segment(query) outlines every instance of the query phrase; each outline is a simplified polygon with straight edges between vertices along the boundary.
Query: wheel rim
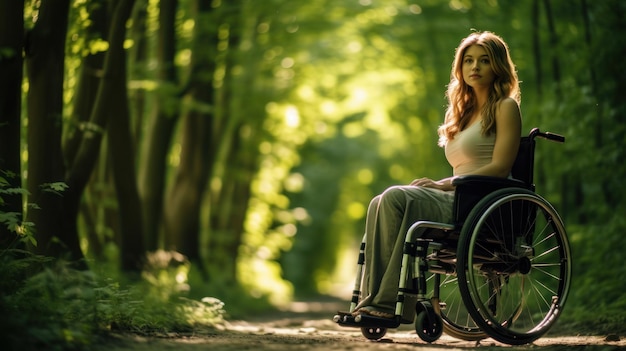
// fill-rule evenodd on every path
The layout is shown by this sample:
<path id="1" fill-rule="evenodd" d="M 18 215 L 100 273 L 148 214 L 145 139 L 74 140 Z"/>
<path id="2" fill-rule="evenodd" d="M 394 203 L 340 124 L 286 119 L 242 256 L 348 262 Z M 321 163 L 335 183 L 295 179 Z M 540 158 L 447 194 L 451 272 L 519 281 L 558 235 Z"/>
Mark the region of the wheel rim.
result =
<path id="1" fill-rule="evenodd" d="M 500 197 L 484 208 L 484 213 L 477 220 L 471 232 L 471 239 L 465 244 L 464 269 L 467 294 L 463 298 L 477 324 L 497 340 L 511 344 L 521 344 L 530 342 L 541 336 L 553 325 L 561 311 L 568 293 L 571 273 L 571 263 L 569 247 L 562 221 L 549 203 L 532 192 L 511 193 Z M 500 236 L 504 228 L 515 235 Z"/>

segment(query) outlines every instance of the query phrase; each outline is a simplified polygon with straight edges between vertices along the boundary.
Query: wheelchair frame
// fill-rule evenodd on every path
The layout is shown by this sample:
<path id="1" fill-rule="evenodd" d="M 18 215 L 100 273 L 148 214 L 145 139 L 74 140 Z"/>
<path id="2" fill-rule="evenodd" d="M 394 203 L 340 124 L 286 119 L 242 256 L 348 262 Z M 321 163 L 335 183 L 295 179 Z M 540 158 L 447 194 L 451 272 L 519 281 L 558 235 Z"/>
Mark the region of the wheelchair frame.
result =
<path id="1" fill-rule="evenodd" d="M 527 137 L 521 137 L 520 147 L 512 171 L 513 179 L 479 176 L 465 176 L 455 179 L 454 224 L 429 221 L 416 221 L 406 233 L 394 319 L 387 319 L 361 314 L 351 315 L 360 300 L 365 260 L 365 235 L 360 246 L 355 283 L 349 310 L 335 315 L 333 320 L 341 326 L 360 327 L 363 335 L 370 340 L 378 340 L 386 334 L 387 329 L 414 322 L 417 334 L 423 340 L 430 343 L 436 341 L 444 332 L 459 339 L 476 341 L 489 337 L 504 343 L 517 345 L 529 343 L 544 335 L 556 321 L 561 312 L 569 291 L 571 276 L 571 255 L 564 225 L 559 215 L 548 201 L 536 194 L 533 182 L 535 137 L 564 143 L 565 137 L 533 128 Z M 442 289 L 460 294 L 462 304 L 455 300 L 439 301 Z M 420 227 L 428 231 L 418 238 L 416 233 Z M 433 281 L 432 293 L 428 291 L 428 279 Z M 445 299 L 453 295 L 449 292 Z"/>

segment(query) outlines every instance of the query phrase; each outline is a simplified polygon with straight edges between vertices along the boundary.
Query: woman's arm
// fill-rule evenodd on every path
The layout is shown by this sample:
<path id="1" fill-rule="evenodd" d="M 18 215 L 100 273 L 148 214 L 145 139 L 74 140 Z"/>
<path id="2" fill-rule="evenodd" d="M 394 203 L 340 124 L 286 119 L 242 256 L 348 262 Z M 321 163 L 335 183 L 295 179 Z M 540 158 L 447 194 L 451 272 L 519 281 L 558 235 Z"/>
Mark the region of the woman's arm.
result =
<path id="1" fill-rule="evenodd" d="M 498 109 L 496 113 L 496 138 L 491 162 L 475 170 L 471 175 L 480 175 L 500 177 L 504 178 L 508 177 L 518 152 L 521 133 L 521 115 L 519 107 L 516 101 L 511 98 L 508 98 L 499 103 Z M 449 177 L 437 181 L 426 178 L 422 178 L 412 181 L 410 185 L 435 188 L 447 191 L 454 190 L 452 183 L 455 177 Z"/>
<path id="2" fill-rule="evenodd" d="M 500 102 L 496 114 L 496 138 L 491 162 L 490 163 L 475 170 L 471 175 L 482 175 L 500 177 L 508 177 L 518 152 L 521 134 L 521 115 L 519 107 L 516 101 L 511 98 L 508 98 Z"/>

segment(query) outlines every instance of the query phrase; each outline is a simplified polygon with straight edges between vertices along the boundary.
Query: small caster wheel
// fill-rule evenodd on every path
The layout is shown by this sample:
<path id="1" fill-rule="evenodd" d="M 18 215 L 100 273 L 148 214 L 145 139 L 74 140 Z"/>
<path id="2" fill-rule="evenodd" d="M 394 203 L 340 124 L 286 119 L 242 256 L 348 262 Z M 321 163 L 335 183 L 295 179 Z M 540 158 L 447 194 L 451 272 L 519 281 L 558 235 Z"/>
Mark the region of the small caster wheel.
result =
<path id="1" fill-rule="evenodd" d="M 364 327 L 362 328 L 361 329 L 362 335 L 369 340 L 378 340 L 385 336 L 387 332 L 387 328 L 377 327 Z"/>
<path id="2" fill-rule="evenodd" d="M 441 317 L 437 314 L 430 314 L 435 317 L 433 321 L 430 320 L 429 315 L 426 311 L 422 310 L 417 314 L 415 322 L 415 329 L 417 334 L 422 340 L 426 342 L 431 343 L 439 339 L 443 332 L 443 322 Z"/>

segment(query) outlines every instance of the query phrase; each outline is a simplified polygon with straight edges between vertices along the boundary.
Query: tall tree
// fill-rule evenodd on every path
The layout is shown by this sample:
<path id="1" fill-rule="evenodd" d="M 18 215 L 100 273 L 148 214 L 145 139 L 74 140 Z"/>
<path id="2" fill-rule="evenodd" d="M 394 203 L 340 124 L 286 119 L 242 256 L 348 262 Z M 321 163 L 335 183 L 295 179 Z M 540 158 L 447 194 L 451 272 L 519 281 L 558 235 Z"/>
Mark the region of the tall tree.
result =
<path id="1" fill-rule="evenodd" d="M 139 172 L 139 191 L 142 204 L 146 246 L 147 250 L 156 250 L 159 246 L 159 233 L 163 208 L 163 201 L 167 169 L 166 165 L 167 155 L 170 149 L 171 142 L 180 111 L 180 87 L 178 87 L 178 75 L 174 61 L 176 53 L 176 15 L 178 7 L 178 0 L 160 0 L 159 5 L 159 25 L 157 38 L 156 59 L 158 63 L 157 74 L 158 88 L 156 92 L 157 98 L 152 114 L 148 116 L 146 132 L 143 136 Z"/>
<path id="2" fill-rule="evenodd" d="M 24 16 L 24 0 L 19 1 L 6 1 L 0 2 L 0 147 L 0 176 L 9 183 L 0 185 L 0 188 L 21 188 L 20 145 L 21 131 L 20 127 L 23 61 L 22 57 L 23 49 L 23 40 Z M 0 195 L 0 212 L 16 214 L 18 221 L 22 219 L 22 195 L 8 193 Z M 16 238 L 15 228 L 10 228 L 9 224 L 0 219 L 0 249 L 10 247 Z"/>
<path id="3" fill-rule="evenodd" d="M 207 252 L 209 280 L 217 285 L 231 287 L 241 282 L 237 270 L 237 265 L 246 255 L 240 254 L 246 231 L 245 225 L 253 195 L 252 184 L 259 171 L 260 156 L 259 145 L 270 138 L 264 128 L 267 118 L 265 107 L 273 93 L 268 85 L 271 68 L 265 65 L 266 61 L 258 59 L 272 44 L 266 40 L 270 35 L 266 33 L 263 39 L 258 32 L 259 27 L 272 25 L 271 15 L 255 6 L 252 1 L 231 1 L 221 7 L 221 18 L 223 22 L 220 28 L 220 48 L 225 48 L 220 53 L 219 60 L 220 70 L 225 73 L 219 83 L 220 89 L 219 99 L 216 103 L 220 113 L 217 120 L 214 134 L 213 148 L 218 154 L 215 159 L 212 177 L 218 180 L 219 186 L 213 186 L 208 197 L 210 203 L 208 248 Z M 247 68 L 242 72 L 239 68 L 243 66 Z M 244 43 L 255 43 L 251 45 L 241 45 Z"/>
<path id="4" fill-rule="evenodd" d="M 34 223 L 38 241 L 37 252 L 59 257 L 69 253 L 69 259 L 78 260 L 82 258 L 82 253 L 78 244 L 78 237 L 63 230 L 63 220 L 65 216 L 63 204 L 63 193 L 59 193 L 53 184 L 59 184 L 64 181 L 65 170 L 61 148 L 63 100 L 65 44 L 67 30 L 69 7 L 69 0 L 42 0 L 38 12 L 38 16 L 32 29 L 28 34 L 26 45 L 26 59 L 29 88 L 27 97 L 28 117 L 28 168 L 27 187 L 30 193 L 29 202 L 37 205 L 28 210 L 27 217 Z"/>
<path id="5" fill-rule="evenodd" d="M 114 185 L 116 190 L 119 213 L 120 227 L 119 227 L 121 262 L 122 269 L 127 271 L 140 270 L 145 250 L 143 242 L 142 213 L 136 182 L 135 151 L 131 129 L 128 90 L 127 60 L 124 45 L 126 33 L 126 23 L 130 16 L 135 0 L 119 0 L 113 18 L 109 54 L 113 63 L 110 81 L 110 95 L 106 94 L 110 103 L 108 107 L 109 119 L 107 126 L 108 155 L 110 159 Z"/>
<path id="6" fill-rule="evenodd" d="M 83 192 L 93 170 L 98 157 L 103 135 L 111 116 L 118 114 L 122 116 L 116 116 L 115 125 L 108 131 L 122 138 L 128 138 L 129 130 L 124 128 L 128 125 L 128 108 L 126 84 L 127 84 L 124 42 L 126 37 L 126 24 L 133 8 L 134 0 L 117 0 L 110 3 L 111 19 L 107 39 L 109 45 L 104 60 L 102 75 L 93 107 L 91 111 L 88 125 L 90 133 L 85 133 L 64 179 L 68 187 L 65 192 L 64 201 L 66 212 L 64 225 L 64 231 L 78 240 L 77 220 L 79 207 Z M 140 221 L 140 216 L 134 219 L 129 219 L 125 216 L 132 215 L 139 211 L 138 198 L 133 192 L 133 185 L 126 180 L 119 179 L 129 175 L 123 172 L 123 167 L 128 166 L 133 160 L 119 156 L 111 161 L 117 166 L 116 185 L 118 196 L 125 195 L 124 200 L 128 202 L 121 211 L 126 210 L 130 206 L 135 206 L 135 209 L 127 213 L 120 212 L 121 223 L 128 226 L 122 237 L 122 266 L 127 269 L 136 269 L 136 263 L 139 258 L 137 250 L 140 245 L 137 241 L 137 237 L 141 238 L 141 231 L 135 221 Z M 121 147 L 111 152 L 131 153 L 128 149 Z M 131 174 L 135 173 L 132 167 Z M 124 139 L 120 144 L 124 145 Z"/>
<path id="7" fill-rule="evenodd" d="M 192 261 L 198 262 L 200 258 L 199 244 L 200 224 L 200 211 L 203 195 L 212 163 L 210 143 L 213 134 L 214 112 L 214 98 L 215 90 L 213 82 L 217 44 L 217 17 L 212 14 L 214 9 L 210 1 L 194 0 L 195 21 L 189 81 L 185 98 L 188 102 L 183 118 L 180 158 L 180 163 L 175 173 L 173 183 L 169 191 L 164 207 L 164 224 L 166 248 L 175 249 L 184 254 Z"/>
<path id="8" fill-rule="evenodd" d="M 121 245 L 120 249 L 122 269 L 129 271 L 140 270 L 144 252 L 143 241 L 143 229 L 142 214 L 137 187 L 137 180 L 135 164 L 135 149 L 131 132 L 130 113 L 128 102 L 128 84 L 126 64 L 126 52 L 124 48 L 125 30 L 124 26 L 130 15 L 134 0 L 126 1 L 120 0 L 118 14 L 120 23 L 112 23 L 121 27 L 111 39 L 110 53 L 116 62 L 113 74 L 110 79 L 111 94 L 109 97 L 113 103 L 109 105 L 109 122 L 107 126 L 107 143 L 117 198 L 120 222 L 119 232 Z"/>
<path id="9" fill-rule="evenodd" d="M 73 101 L 72 112 L 66 124 L 63 148 L 65 164 L 72 165 L 75 159 L 83 139 L 100 138 L 105 129 L 90 121 L 92 110 L 98 93 L 98 89 L 103 75 L 103 68 L 106 52 L 103 48 L 99 50 L 88 50 L 82 59 Z M 89 14 L 89 25 L 84 28 L 83 36 L 87 46 L 97 46 L 94 44 L 106 42 L 109 22 L 109 10 L 105 0 L 91 0 L 88 4 L 87 10 Z M 103 201 L 81 201 L 80 210 L 86 223 L 85 234 L 89 243 L 89 253 L 98 259 L 102 257 L 104 244 L 98 234 L 98 228 L 103 227 L 97 224 L 99 209 L 99 205 Z M 107 181 L 99 175 L 105 176 L 109 173 L 105 171 L 92 177 L 92 183 L 103 183 Z M 66 209 L 68 217 L 74 218 L 79 215 L 70 209 L 74 208 L 70 206 Z M 79 194 L 72 189 L 65 195 Z M 96 197 L 100 200 L 102 191 L 98 191 Z M 99 154 L 96 149 L 94 159 Z M 106 167 L 107 162 L 99 162 Z"/>

